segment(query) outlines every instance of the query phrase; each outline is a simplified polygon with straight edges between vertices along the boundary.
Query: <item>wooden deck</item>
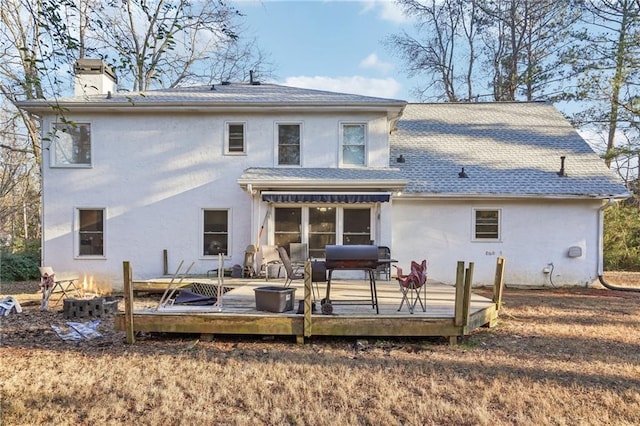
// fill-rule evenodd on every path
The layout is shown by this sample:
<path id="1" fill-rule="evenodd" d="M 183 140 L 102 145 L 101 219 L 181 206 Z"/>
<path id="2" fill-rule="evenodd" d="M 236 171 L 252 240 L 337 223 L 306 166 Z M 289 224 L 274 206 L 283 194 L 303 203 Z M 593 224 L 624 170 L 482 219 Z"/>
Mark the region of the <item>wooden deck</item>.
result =
<path id="1" fill-rule="evenodd" d="M 116 329 L 128 330 L 128 340 L 134 341 L 134 332 L 199 333 L 207 335 L 225 334 L 272 335 L 292 335 L 300 342 L 315 336 L 360 336 L 382 337 L 405 336 L 444 336 L 455 342 L 457 337 L 465 335 L 479 327 L 493 325 L 497 319 L 501 296 L 504 261 L 496 267 L 496 281 L 493 300 L 471 293 L 473 263 L 467 269 L 461 261 L 458 266 L 458 279 L 455 286 L 429 281 L 426 288 L 426 312 L 417 304 L 413 314 L 408 311 L 406 304 L 398 311 L 402 296 L 396 281 L 377 281 L 379 313 L 372 307 L 368 280 L 333 281 L 331 291 L 332 315 L 322 315 L 319 302 L 315 301 L 316 311 L 312 311 L 313 293 L 316 285 L 307 280 L 294 283 L 295 293 L 294 310 L 282 313 L 256 311 L 254 288 L 265 286 L 281 286 L 284 280 L 246 280 L 225 278 L 223 286 L 229 289 L 222 298 L 222 306 L 167 306 L 155 309 L 133 311 L 131 300 L 134 291 L 140 291 L 146 284 L 128 282 L 125 271 L 125 312 L 116 315 Z M 215 285 L 217 280 L 189 278 L 184 283 L 198 282 Z M 304 313 L 296 314 L 299 300 L 304 300 Z M 320 299 L 325 296 L 325 283 L 319 283 Z M 340 304 L 346 300 L 359 300 L 362 304 Z M 162 281 L 156 279 L 155 284 L 146 287 L 162 287 Z"/>

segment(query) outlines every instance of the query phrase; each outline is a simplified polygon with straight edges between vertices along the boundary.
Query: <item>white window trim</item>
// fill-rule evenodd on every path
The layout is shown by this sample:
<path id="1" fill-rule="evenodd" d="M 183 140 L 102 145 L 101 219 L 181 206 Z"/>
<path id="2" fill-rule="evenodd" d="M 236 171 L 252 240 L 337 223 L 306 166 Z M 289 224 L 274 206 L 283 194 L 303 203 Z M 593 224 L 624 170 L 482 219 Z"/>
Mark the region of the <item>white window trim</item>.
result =
<path id="1" fill-rule="evenodd" d="M 243 156 L 247 154 L 247 131 L 248 127 L 246 121 L 226 121 L 224 124 L 224 154 L 232 156 Z M 239 151 L 230 151 L 229 143 L 230 139 L 229 125 L 243 125 L 243 150 L 238 152 Z"/>
<path id="2" fill-rule="evenodd" d="M 223 256 L 225 260 L 231 259 L 233 251 L 233 243 L 232 234 L 233 224 L 232 222 L 233 216 L 231 208 L 223 207 L 207 207 L 205 208 L 201 208 L 200 212 L 199 239 L 198 254 L 199 252 L 199 259 L 207 259 L 205 260 L 217 259 L 219 255 L 206 255 L 203 253 L 204 241 L 204 215 L 205 211 L 227 211 L 227 254 Z"/>
<path id="3" fill-rule="evenodd" d="M 73 240 L 74 259 L 81 260 L 93 260 L 97 259 L 102 260 L 107 259 L 107 226 L 108 222 L 107 209 L 106 207 L 84 206 L 74 207 L 73 237 L 74 241 Z M 80 210 L 103 210 L 103 255 L 80 255 Z"/>
<path id="4" fill-rule="evenodd" d="M 362 168 L 368 166 L 368 125 L 366 122 L 350 121 L 339 122 L 339 145 L 338 149 L 339 151 L 338 155 L 339 161 L 340 166 L 346 168 Z M 345 164 L 343 157 L 344 133 L 344 125 L 364 125 L 364 159 L 363 164 Z"/>
<path id="5" fill-rule="evenodd" d="M 303 155 L 304 128 L 304 123 L 301 121 L 278 121 L 274 123 L 274 167 L 285 167 L 296 168 L 303 167 L 304 162 Z M 300 156 L 300 160 L 298 165 L 293 165 L 279 164 L 279 125 L 300 125 L 300 142 L 299 147 L 300 151 L 299 156 Z"/>
<path id="6" fill-rule="evenodd" d="M 50 124 L 49 163 L 50 168 L 71 168 L 76 169 L 80 168 L 82 169 L 93 168 L 94 156 L 94 149 L 93 136 L 91 137 L 90 144 L 90 160 L 89 164 L 74 163 L 72 164 L 59 164 L 55 162 L 57 146 L 55 125 L 64 125 L 67 123 L 54 121 Z M 88 125 L 93 133 L 93 127 L 91 122 L 77 122 L 76 125 Z"/>
<path id="7" fill-rule="evenodd" d="M 488 242 L 486 243 L 502 242 L 503 229 L 502 228 L 503 213 L 502 208 L 490 207 L 476 207 L 472 208 L 471 215 L 471 241 L 474 242 Z M 476 211 L 498 211 L 498 238 L 476 238 Z"/>

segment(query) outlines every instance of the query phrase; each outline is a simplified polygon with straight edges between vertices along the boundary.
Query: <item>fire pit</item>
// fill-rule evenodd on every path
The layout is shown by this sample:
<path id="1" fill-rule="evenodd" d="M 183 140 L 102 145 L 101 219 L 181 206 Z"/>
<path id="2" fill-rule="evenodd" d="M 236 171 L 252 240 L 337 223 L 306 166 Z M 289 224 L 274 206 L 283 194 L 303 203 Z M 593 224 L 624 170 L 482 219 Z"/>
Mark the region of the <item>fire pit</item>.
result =
<path id="1" fill-rule="evenodd" d="M 69 298 L 64 300 L 63 311 L 64 316 L 66 319 L 89 318 L 101 317 L 109 313 L 115 313 L 118 309 L 118 300 L 112 296 L 103 296 L 105 297 L 81 298 L 82 299 Z"/>
<path id="2" fill-rule="evenodd" d="M 371 296 L 371 301 L 355 300 L 340 301 L 340 304 L 370 304 L 376 309 L 376 313 L 379 313 L 377 297 L 377 293 L 375 277 L 375 272 L 378 266 L 378 247 L 371 245 L 327 245 L 325 249 L 326 256 L 325 260 L 328 273 L 326 296 L 321 302 L 321 310 L 323 314 L 331 314 L 333 310 L 330 294 L 332 274 L 334 270 L 363 270 L 369 277 Z"/>
<path id="3" fill-rule="evenodd" d="M 63 313 L 66 319 L 89 318 L 101 317 L 109 313 L 115 313 L 118 309 L 118 298 L 109 295 L 111 292 L 110 286 L 100 285 L 94 281 L 94 276 L 85 276 L 81 286 L 77 290 L 75 298 L 67 298 L 64 300 Z"/>

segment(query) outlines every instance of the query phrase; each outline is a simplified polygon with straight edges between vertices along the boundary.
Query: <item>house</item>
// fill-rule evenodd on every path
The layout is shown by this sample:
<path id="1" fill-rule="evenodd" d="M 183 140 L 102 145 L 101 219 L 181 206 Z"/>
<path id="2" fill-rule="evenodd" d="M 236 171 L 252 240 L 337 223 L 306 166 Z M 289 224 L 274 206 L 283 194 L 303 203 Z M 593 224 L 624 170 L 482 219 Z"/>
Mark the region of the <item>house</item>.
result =
<path id="1" fill-rule="evenodd" d="M 326 244 L 373 244 L 389 247 L 401 266 L 413 259 L 428 258 L 430 278 L 453 283 L 457 260 L 475 262 L 475 284 L 492 283 L 496 256 L 508 258 L 507 283 L 527 285 L 588 285 L 601 273 L 602 212 L 609 202 L 629 195 L 592 150 L 552 106 L 541 103 L 445 104 L 408 104 L 403 101 L 263 84 L 256 81 L 130 93 L 116 91 L 115 75 L 100 61 L 82 60 L 76 64 L 76 96 L 54 100 L 29 100 L 18 106 L 41 117 L 43 137 L 43 263 L 74 275 L 89 274 L 121 287 L 123 260 L 131 261 L 137 278 L 153 278 L 163 273 L 163 250 L 167 250 L 171 272 L 181 260 L 194 263 L 190 273 L 203 273 L 217 266 L 218 253 L 224 253 L 225 265 L 242 264 L 246 247 L 251 244 L 288 246 L 290 242 L 307 242 L 311 258 L 323 258 Z"/>

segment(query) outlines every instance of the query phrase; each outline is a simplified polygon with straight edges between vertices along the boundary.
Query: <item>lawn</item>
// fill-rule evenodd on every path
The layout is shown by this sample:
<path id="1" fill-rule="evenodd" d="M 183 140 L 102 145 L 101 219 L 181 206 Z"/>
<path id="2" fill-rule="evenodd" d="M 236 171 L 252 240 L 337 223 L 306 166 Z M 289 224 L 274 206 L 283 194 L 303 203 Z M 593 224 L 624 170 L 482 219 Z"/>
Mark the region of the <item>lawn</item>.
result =
<path id="1" fill-rule="evenodd" d="M 63 425 L 92 424 L 183 425 L 208 424 L 241 425 L 265 424 L 320 425 L 332 424 L 379 425 L 547 425 L 636 425 L 640 416 L 640 293 L 607 290 L 598 285 L 587 289 L 506 290 L 497 327 L 477 330 L 452 347 L 443 339 L 336 339 L 314 338 L 306 345 L 296 345 L 291 339 L 232 337 L 201 341 L 198 336 L 170 335 L 141 335 L 134 346 L 124 344 L 124 334 L 113 330 L 113 318 L 105 317 L 99 327 L 104 337 L 79 343 L 63 343 L 49 325 L 63 323 L 61 312 L 41 312 L 38 305 L 26 306 L 24 312 L 0 319 L 0 423 L 4 425 L 47 424 Z M 38 295 L 20 293 L 15 295 L 27 305 Z M 5 284 L 0 294 L 17 293 Z M 631 275 L 626 284 L 636 284 L 638 275 Z M 481 288 L 479 292 L 489 296 L 489 290 Z"/>

